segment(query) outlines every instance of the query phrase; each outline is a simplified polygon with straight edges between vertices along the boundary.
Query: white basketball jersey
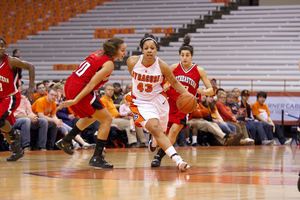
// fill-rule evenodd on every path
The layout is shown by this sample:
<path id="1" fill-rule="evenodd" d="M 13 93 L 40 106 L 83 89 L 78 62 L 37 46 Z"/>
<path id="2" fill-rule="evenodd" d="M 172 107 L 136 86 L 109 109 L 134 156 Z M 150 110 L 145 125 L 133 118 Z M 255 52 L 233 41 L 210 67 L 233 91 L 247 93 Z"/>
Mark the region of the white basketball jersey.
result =
<path id="1" fill-rule="evenodd" d="M 138 61 L 135 65 L 132 71 L 132 96 L 136 98 L 137 99 L 149 100 L 149 101 L 153 99 L 158 95 L 163 92 L 163 85 L 165 81 L 165 77 L 162 74 L 159 64 L 158 59 L 159 61 L 158 57 L 155 57 L 155 62 L 150 66 L 144 66 L 142 63 L 143 55 L 141 55 Z"/>

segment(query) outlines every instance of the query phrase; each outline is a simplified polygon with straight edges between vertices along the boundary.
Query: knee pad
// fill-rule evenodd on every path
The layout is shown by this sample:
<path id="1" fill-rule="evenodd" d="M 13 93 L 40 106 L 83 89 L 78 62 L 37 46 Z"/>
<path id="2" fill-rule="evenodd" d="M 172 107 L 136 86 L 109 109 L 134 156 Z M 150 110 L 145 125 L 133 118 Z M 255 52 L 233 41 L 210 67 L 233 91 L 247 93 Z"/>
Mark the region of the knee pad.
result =
<path id="1" fill-rule="evenodd" d="M 1 117 L 0 122 L 0 128 L 2 128 L 5 124 L 5 119 L 2 119 Z"/>

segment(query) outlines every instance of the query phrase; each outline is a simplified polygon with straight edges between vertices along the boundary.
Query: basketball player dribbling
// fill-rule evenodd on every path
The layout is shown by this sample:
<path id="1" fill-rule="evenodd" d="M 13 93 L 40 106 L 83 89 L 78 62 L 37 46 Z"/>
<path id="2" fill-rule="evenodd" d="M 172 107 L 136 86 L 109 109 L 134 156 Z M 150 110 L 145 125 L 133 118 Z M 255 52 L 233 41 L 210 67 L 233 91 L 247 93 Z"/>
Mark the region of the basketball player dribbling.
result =
<path id="1" fill-rule="evenodd" d="M 6 161 L 16 161 L 24 156 L 24 152 L 21 146 L 21 132 L 12 128 L 12 126 L 16 121 L 13 114 L 20 104 L 21 99 L 21 95 L 17 88 L 18 88 L 17 84 L 19 80 L 18 75 L 18 68 L 29 70 L 29 87 L 27 90 L 27 97 L 33 97 L 34 87 L 35 71 L 34 66 L 30 63 L 11 56 L 5 54 L 5 49 L 6 43 L 4 39 L 0 37 L 0 129 L 9 144 L 11 148 L 12 154 Z"/>
<path id="2" fill-rule="evenodd" d="M 182 45 L 179 49 L 179 54 L 181 62 L 171 65 L 170 69 L 173 73 L 176 78 L 185 88 L 189 92 L 194 95 L 198 94 L 213 95 L 213 90 L 209 80 L 208 79 L 205 70 L 194 63 L 192 63 L 193 52 L 194 52 L 193 46 L 190 45 L 190 36 L 185 34 Z M 165 84 L 164 88 L 167 92 L 169 105 L 170 106 L 168 126 L 167 133 L 167 137 L 173 145 L 180 130 L 186 126 L 187 120 L 187 114 L 180 112 L 176 106 L 176 101 L 179 95 L 180 95 L 172 85 Z M 160 148 L 154 158 L 151 164 L 152 167 L 159 167 L 161 163 L 162 158 L 165 156 L 165 152 Z M 199 82 L 201 79 L 207 89 L 204 90 L 202 87 L 199 87 Z"/>
<path id="3" fill-rule="evenodd" d="M 166 78 L 180 94 L 188 92 L 175 78 L 168 65 L 156 56 L 158 48 L 157 40 L 151 35 L 146 33 L 139 43 L 143 54 L 139 56 L 132 56 L 128 58 L 127 63 L 128 69 L 132 77 L 132 87 L 131 94 L 126 97 L 127 101 L 130 102 L 130 108 L 134 114 L 135 122 L 136 126 L 142 126 L 150 132 L 156 140 L 158 144 L 173 161 L 178 168 L 182 171 L 187 170 L 190 166 L 179 156 L 169 140 L 164 133 L 166 131 L 167 127 L 169 108 L 168 102 L 163 87 Z"/>
<path id="4" fill-rule="evenodd" d="M 115 37 L 107 40 L 103 43 L 103 51 L 97 51 L 88 56 L 83 63 L 81 63 L 79 67 L 66 81 L 65 88 L 66 101 L 60 103 L 60 106 L 65 107 L 71 107 L 75 114 L 80 116 L 80 118 L 70 132 L 62 139 L 56 142 L 56 146 L 71 156 L 74 153 L 71 148 L 71 142 L 74 137 L 96 120 L 100 122 L 94 154 L 89 163 L 90 166 L 102 168 L 113 168 L 113 165 L 108 163 L 104 158 L 102 154 L 104 150 L 112 121 L 112 117 L 99 98 L 93 91 L 97 89 L 108 82 L 109 77 L 114 69 L 114 60 L 118 59 L 122 60 L 126 54 L 126 43 L 120 38 Z"/>

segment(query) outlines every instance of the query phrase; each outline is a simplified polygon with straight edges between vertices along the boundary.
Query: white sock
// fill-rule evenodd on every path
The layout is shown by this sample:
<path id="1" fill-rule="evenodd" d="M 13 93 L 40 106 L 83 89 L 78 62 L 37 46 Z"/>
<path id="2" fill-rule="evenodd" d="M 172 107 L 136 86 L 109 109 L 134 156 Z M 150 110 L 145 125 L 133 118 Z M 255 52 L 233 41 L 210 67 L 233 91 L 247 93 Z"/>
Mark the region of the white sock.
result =
<path id="1" fill-rule="evenodd" d="M 190 142 L 190 138 L 188 138 L 190 137 L 186 138 L 186 142 Z"/>
<path id="2" fill-rule="evenodd" d="M 177 153 L 173 146 L 170 146 L 165 152 L 170 158 L 172 155 Z"/>
<path id="3" fill-rule="evenodd" d="M 193 142 L 191 143 L 194 143 L 192 144 L 197 143 L 197 136 L 192 136 L 192 140 Z"/>

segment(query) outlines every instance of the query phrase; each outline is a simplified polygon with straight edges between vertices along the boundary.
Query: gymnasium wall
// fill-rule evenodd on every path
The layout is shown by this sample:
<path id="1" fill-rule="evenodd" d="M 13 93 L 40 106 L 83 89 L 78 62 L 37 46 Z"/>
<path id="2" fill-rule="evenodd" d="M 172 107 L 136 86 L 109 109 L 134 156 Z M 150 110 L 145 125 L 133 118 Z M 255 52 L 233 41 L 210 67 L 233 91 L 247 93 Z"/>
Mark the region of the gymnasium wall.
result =
<path id="1" fill-rule="evenodd" d="M 259 6 L 264 6 L 279 5 L 300 5 L 300 0 L 259 0 Z"/>

